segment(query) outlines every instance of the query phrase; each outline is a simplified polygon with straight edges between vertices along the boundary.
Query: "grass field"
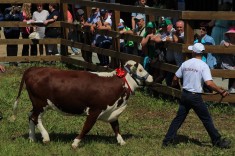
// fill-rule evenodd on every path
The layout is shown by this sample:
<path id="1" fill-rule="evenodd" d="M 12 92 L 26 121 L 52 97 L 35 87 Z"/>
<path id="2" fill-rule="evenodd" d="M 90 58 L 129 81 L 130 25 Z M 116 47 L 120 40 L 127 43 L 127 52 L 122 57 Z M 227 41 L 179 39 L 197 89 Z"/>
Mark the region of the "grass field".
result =
<path id="1" fill-rule="evenodd" d="M 179 131 L 177 139 L 178 144 L 174 147 L 163 149 L 161 147 L 162 140 L 170 123 L 175 115 L 178 105 L 174 102 L 159 98 L 155 98 L 151 96 L 144 91 L 137 91 L 135 95 L 129 99 L 127 110 L 119 117 L 120 127 L 123 137 L 127 144 L 123 146 L 119 146 L 112 130 L 109 124 L 98 121 L 76 151 L 71 148 L 72 141 L 80 131 L 84 123 L 85 117 L 71 116 L 64 116 L 54 111 L 48 111 L 44 116 L 43 122 L 45 127 L 50 134 L 51 142 L 47 144 L 43 144 L 38 129 L 37 132 L 37 142 L 31 144 L 28 139 L 28 113 L 31 109 L 31 104 L 26 91 L 24 90 L 19 103 L 17 119 L 15 122 L 9 122 L 8 117 L 12 116 L 12 107 L 17 94 L 22 74 L 26 67 L 22 66 L 19 67 L 7 67 L 7 73 L 0 73 L 0 110 L 3 114 L 3 118 L 0 122 L 0 156 L 26 156 L 30 155 L 37 156 L 68 156 L 72 155 L 85 156 L 158 156 L 202 156 L 206 155 L 211 156 L 215 156 L 219 155 L 224 156 L 235 156 L 235 150 L 234 144 L 235 140 L 235 113 L 234 108 L 225 104 L 207 104 L 211 113 L 215 125 L 223 136 L 232 140 L 232 148 L 223 150 L 211 146 L 210 139 L 202 124 L 192 110 Z M 60 64 L 56 68 L 67 68 Z M 80 96 L 75 93 L 74 96 Z"/>

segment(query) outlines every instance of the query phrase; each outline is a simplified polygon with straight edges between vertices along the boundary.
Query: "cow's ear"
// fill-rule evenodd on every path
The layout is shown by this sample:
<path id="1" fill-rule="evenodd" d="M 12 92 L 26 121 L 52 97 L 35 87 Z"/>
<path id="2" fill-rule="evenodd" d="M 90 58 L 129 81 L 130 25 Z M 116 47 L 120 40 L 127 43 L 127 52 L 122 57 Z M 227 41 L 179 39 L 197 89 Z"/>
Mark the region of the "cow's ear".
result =
<path id="1" fill-rule="evenodd" d="M 134 66 L 137 70 L 139 63 L 136 63 Z"/>

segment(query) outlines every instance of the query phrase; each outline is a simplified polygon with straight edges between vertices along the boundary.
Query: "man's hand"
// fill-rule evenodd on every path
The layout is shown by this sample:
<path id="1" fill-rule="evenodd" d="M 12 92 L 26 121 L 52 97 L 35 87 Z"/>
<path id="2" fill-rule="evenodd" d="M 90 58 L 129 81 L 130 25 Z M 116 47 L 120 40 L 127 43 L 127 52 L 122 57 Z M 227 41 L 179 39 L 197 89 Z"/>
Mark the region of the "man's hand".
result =
<path id="1" fill-rule="evenodd" d="M 1 72 L 5 72 L 5 67 L 1 65 L 0 66 L 0 70 Z"/>
<path id="2" fill-rule="evenodd" d="M 229 95 L 229 92 L 225 90 L 224 90 L 220 93 L 222 97 L 225 97 Z"/>

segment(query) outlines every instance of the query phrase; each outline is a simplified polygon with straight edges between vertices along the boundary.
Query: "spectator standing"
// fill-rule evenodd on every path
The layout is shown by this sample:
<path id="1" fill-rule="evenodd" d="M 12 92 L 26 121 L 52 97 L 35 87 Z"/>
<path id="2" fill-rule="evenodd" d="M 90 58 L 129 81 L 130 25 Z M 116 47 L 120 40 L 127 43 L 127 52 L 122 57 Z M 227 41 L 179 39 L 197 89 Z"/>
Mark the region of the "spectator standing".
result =
<path id="1" fill-rule="evenodd" d="M 80 42 L 82 42 L 83 44 L 84 40 L 84 32 L 82 31 L 76 31 L 72 29 L 71 31 L 70 31 L 68 36 L 71 41 Z M 75 19 L 73 23 L 77 25 L 81 28 L 83 28 L 85 23 L 84 12 L 82 9 L 78 9 L 75 14 Z M 70 55 L 78 55 L 80 53 L 80 49 L 79 48 L 71 47 L 71 49 L 73 53 Z"/>
<path id="2" fill-rule="evenodd" d="M 156 61 L 160 61 L 159 58 L 159 53 L 161 45 L 161 36 L 157 31 L 155 22 L 148 22 L 146 26 L 146 32 L 141 42 L 143 52 L 145 55 L 144 62 L 143 64 L 145 69 L 152 75 L 153 75 L 154 79 L 155 82 L 159 81 L 161 80 L 159 80 L 162 75 L 162 71 L 158 69 L 152 67 Z"/>
<path id="3" fill-rule="evenodd" d="M 108 10 L 104 9 L 101 9 L 100 12 L 100 21 L 97 22 L 97 26 L 95 28 L 98 30 L 111 30 L 112 24 L 111 16 L 109 14 Z M 112 38 L 108 36 L 96 34 L 95 45 L 98 47 L 106 49 L 109 49 L 112 43 Z M 105 66 L 109 65 L 109 56 L 105 56 L 105 55 L 98 54 L 98 56 L 100 63 L 101 66 Z"/>
<path id="4" fill-rule="evenodd" d="M 11 6 L 11 7 L 6 8 L 4 12 L 4 20 L 7 21 L 22 21 L 23 19 L 23 17 L 21 13 L 21 7 L 17 6 L 16 7 L 13 3 Z M 20 28 L 18 27 L 5 27 L 4 30 L 4 35 L 6 39 L 19 39 L 20 33 Z M 18 46 L 17 44 L 15 45 L 7 45 L 7 56 L 17 56 L 18 50 Z M 9 64 L 12 65 L 16 66 L 19 65 L 15 62 Z"/>
<path id="5" fill-rule="evenodd" d="M 23 3 L 22 8 L 23 22 L 26 22 L 31 20 L 32 19 L 31 10 L 31 3 Z M 22 30 L 22 37 L 23 39 L 27 39 L 29 38 L 29 34 L 33 32 L 33 28 L 31 27 L 23 27 Z M 22 52 L 22 56 L 28 56 L 29 54 L 29 46 L 28 44 L 24 44 L 23 47 Z M 30 54 L 33 56 L 37 55 L 37 45 L 32 44 L 30 49 Z"/>
<path id="6" fill-rule="evenodd" d="M 126 31 L 120 32 L 122 35 L 122 33 L 125 34 L 130 34 L 134 35 L 141 36 L 143 37 L 146 31 L 145 27 L 145 23 L 144 16 L 141 14 L 139 14 L 134 18 L 137 25 L 138 26 L 134 29 Z M 135 43 L 135 48 L 137 48 L 137 52 L 138 56 L 144 56 L 144 52 L 143 54 L 141 43 L 137 43 L 136 45 Z"/>
<path id="7" fill-rule="evenodd" d="M 221 56 L 221 60 L 222 62 L 221 67 L 222 69 L 235 70 L 235 54 L 224 54 Z M 225 34 L 225 35 L 228 40 L 226 42 L 225 40 L 221 41 L 221 45 L 224 45 L 225 47 L 234 46 L 235 44 L 235 26 L 231 27 Z M 229 87 L 229 92 L 231 93 L 235 93 L 235 78 L 229 78 L 228 89 Z"/>
<path id="8" fill-rule="evenodd" d="M 48 11 L 43 9 L 43 5 L 42 3 L 38 3 L 36 4 L 37 8 L 37 11 L 33 12 L 33 17 L 31 18 L 35 21 L 40 21 L 44 22 L 47 18 L 49 16 L 49 12 Z M 38 32 L 39 34 L 40 39 L 43 39 L 45 36 L 45 27 L 37 26 L 38 27 L 34 27 L 34 31 Z M 40 55 L 43 55 L 43 45 L 40 44 L 39 47 L 39 51 Z"/>
<path id="9" fill-rule="evenodd" d="M 85 32 L 84 37 L 85 35 L 84 40 L 84 42 L 93 45 L 91 46 L 95 46 L 95 39 L 96 35 L 94 34 L 95 28 L 97 24 L 98 21 L 100 21 L 100 15 L 99 8 L 93 7 L 91 9 L 91 14 L 87 21 L 85 22 L 84 26 Z M 82 55 L 85 61 L 91 63 L 92 63 L 92 52 L 86 51 L 82 51 Z"/>
<path id="10" fill-rule="evenodd" d="M 43 21 L 44 25 L 47 25 L 51 23 L 56 22 L 58 19 L 59 21 L 59 11 L 57 9 L 57 4 L 55 3 L 50 3 L 49 5 L 49 9 L 50 13 L 46 20 L 44 22 Z M 55 27 L 47 27 L 45 31 L 45 37 L 48 38 L 58 38 L 60 35 L 60 29 Z M 49 44 L 47 49 L 48 51 L 47 50 L 47 55 L 51 55 L 58 54 L 57 44 L 56 46 L 56 44 L 53 45 Z"/>
<path id="11" fill-rule="evenodd" d="M 176 23 L 176 30 L 173 34 L 173 42 L 176 43 L 184 43 L 184 21 L 180 20 L 179 19 Z M 184 61 L 184 57 L 182 52 L 174 51 L 174 59 L 177 66 L 181 66 L 181 65 Z"/>
<path id="12" fill-rule="evenodd" d="M 4 16 L 1 10 L 0 11 L 0 21 L 3 21 L 4 20 Z M 1 37 L 1 26 L 0 28 L 0 39 Z"/>
<path id="13" fill-rule="evenodd" d="M 120 51 L 128 54 L 133 54 L 134 48 L 134 42 L 132 41 L 121 39 L 120 40 Z M 118 25 L 118 29 L 120 34 L 124 33 L 123 32 L 131 30 L 127 25 L 126 27 L 124 20 L 122 19 L 120 19 L 120 23 Z"/>
<path id="14" fill-rule="evenodd" d="M 175 32 L 175 28 L 174 30 L 173 25 L 171 21 L 172 20 L 170 20 L 166 18 L 165 18 L 161 24 L 160 25 L 161 29 L 160 30 L 161 38 L 162 42 L 167 43 L 173 42 L 173 35 Z M 175 64 L 174 53 L 174 51 L 169 49 L 165 48 L 165 60 L 166 62 L 171 64 Z M 165 76 L 165 78 L 167 86 L 171 86 L 171 83 L 174 76 L 174 74 L 170 72 L 167 72 Z"/>
<path id="15" fill-rule="evenodd" d="M 200 28 L 199 40 L 195 40 L 195 43 L 198 43 L 199 42 L 203 44 L 214 45 L 215 45 L 215 42 L 213 38 L 209 35 L 207 33 L 208 26 L 203 23 L 199 24 L 201 25 Z M 214 69 L 216 67 L 217 63 L 215 56 L 211 53 L 206 53 L 208 54 L 203 56 L 206 56 L 202 58 L 204 62 L 206 62 L 211 69 Z"/>
<path id="16" fill-rule="evenodd" d="M 215 42 L 215 45 L 220 45 L 221 41 L 226 39 L 224 35 L 224 33 L 228 31 L 228 29 L 234 25 L 235 25 L 235 21 L 229 20 L 213 20 L 207 24 L 209 25 L 207 26 L 213 27 L 212 30 L 211 35 Z M 219 11 L 232 11 L 232 4 L 230 2 L 226 2 L 222 4 L 219 7 Z"/>
<path id="17" fill-rule="evenodd" d="M 213 145 L 214 146 L 222 148 L 229 148 L 231 141 L 226 140 L 221 138 L 221 136 L 216 128 L 215 128 L 207 107 L 203 101 L 201 94 L 202 90 L 203 82 L 212 89 L 217 92 L 223 97 L 227 96 L 230 93 L 220 88 L 213 82 L 210 70 L 207 64 L 201 60 L 202 58 L 202 54 L 205 49 L 204 45 L 200 43 L 197 43 L 187 48 L 192 51 L 193 58 L 186 61 L 182 64 L 175 74 L 172 84 L 173 86 L 178 84 L 180 78 L 183 78 L 183 90 L 179 107 L 178 111 L 176 116 L 172 122 L 164 139 L 162 146 L 166 147 L 173 144 L 176 135 L 178 130 L 181 126 L 189 113 L 190 109 L 193 109 L 199 118 L 202 122 L 210 137 Z"/>
<path id="18" fill-rule="evenodd" d="M 225 20 L 222 19 L 218 20 L 213 20 L 208 23 L 209 26 L 214 28 L 212 28 L 211 36 L 214 40 L 215 41 L 215 45 L 220 45 L 221 41 L 227 39 L 224 33 L 228 31 L 229 28 L 235 25 L 235 21 L 233 20 Z M 229 2 L 225 2 L 219 6 L 219 11 L 232 11 L 232 4 Z M 217 67 L 220 68 L 221 64 L 221 55 L 219 54 L 214 55 L 216 58 Z"/>
<path id="19" fill-rule="evenodd" d="M 144 17 L 144 21 L 146 21 L 146 17 L 145 14 L 139 13 L 133 13 L 131 14 L 132 18 L 132 21 L 131 19 L 132 22 L 131 21 L 132 24 L 132 29 L 136 29 L 134 28 L 138 27 L 138 25 L 135 19 L 136 19 L 137 15 L 142 15 Z M 147 1 L 148 0 L 138 0 L 135 4 L 136 6 L 143 7 L 149 7 L 146 5 Z"/>

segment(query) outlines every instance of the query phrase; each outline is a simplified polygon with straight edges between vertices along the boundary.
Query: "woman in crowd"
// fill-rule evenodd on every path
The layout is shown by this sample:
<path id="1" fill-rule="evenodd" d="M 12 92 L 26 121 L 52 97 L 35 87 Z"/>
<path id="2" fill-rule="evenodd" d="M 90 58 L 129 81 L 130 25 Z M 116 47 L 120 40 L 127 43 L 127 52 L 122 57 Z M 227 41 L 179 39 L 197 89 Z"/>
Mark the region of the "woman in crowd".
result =
<path id="1" fill-rule="evenodd" d="M 235 54 L 223 54 L 221 57 L 221 63 L 222 61 L 221 68 L 231 70 L 235 70 Z M 224 45 L 225 47 L 234 46 L 235 44 L 235 26 L 231 27 L 225 34 L 225 35 L 228 39 L 227 41 L 223 40 L 222 42 L 221 40 L 221 45 Z M 228 86 L 230 94 L 231 93 L 235 93 L 235 78 L 229 78 L 229 82 Z"/>
<path id="2" fill-rule="evenodd" d="M 23 3 L 22 8 L 23 22 L 27 22 L 27 21 L 31 20 L 32 17 L 31 12 L 31 3 Z M 33 28 L 31 27 L 23 27 L 22 30 L 22 37 L 23 39 L 27 39 L 29 38 L 29 34 L 33 31 Z M 28 56 L 29 54 L 29 46 L 28 44 L 24 44 L 23 47 L 22 52 L 22 56 Z M 31 45 L 31 47 L 30 51 L 31 55 L 37 55 L 37 46 L 35 45 Z"/>

